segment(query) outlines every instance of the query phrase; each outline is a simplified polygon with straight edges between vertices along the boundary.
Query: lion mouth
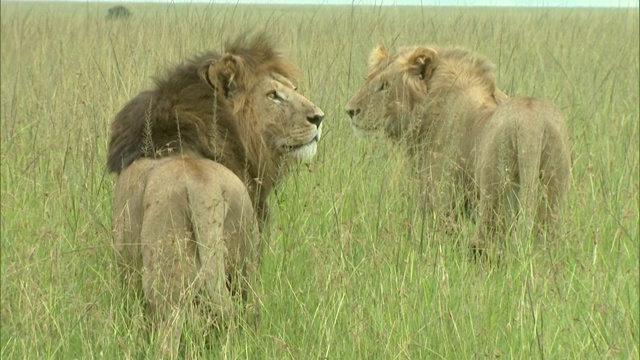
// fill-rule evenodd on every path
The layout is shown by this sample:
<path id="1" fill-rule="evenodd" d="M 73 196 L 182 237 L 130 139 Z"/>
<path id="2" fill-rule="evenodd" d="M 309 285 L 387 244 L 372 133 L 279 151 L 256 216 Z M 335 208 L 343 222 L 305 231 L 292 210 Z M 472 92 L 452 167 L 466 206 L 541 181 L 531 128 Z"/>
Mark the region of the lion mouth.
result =
<path id="1" fill-rule="evenodd" d="M 322 123 L 313 133 L 309 134 L 310 140 L 305 143 L 298 144 L 294 145 L 285 144 L 281 144 L 280 148 L 283 152 L 288 153 L 294 153 L 308 147 L 312 147 L 315 149 L 321 137 L 322 131 Z M 309 137 L 306 138 L 309 139 Z"/>
<path id="2" fill-rule="evenodd" d="M 365 138 L 365 137 L 369 137 L 377 132 L 377 129 L 375 129 L 364 127 L 359 126 L 352 122 L 353 123 L 351 123 L 354 134 L 358 137 Z"/>
<path id="3" fill-rule="evenodd" d="M 287 152 L 294 152 L 296 151 L 304 148 L 311 145 L 316 144 L 319 142 L 319 138 L 317 134 L 312 140 L 306 143 L 297 145 L 286 145 L 283 147 L 286 153 Z"/>
<path id="4" fill-rule="evenodd" d="M 280 142 L 276 147 L 283 155 L 305 161 L 309 160 L 315 156 L 318 146 L 319 140 L 321 139 L 322 129 L 322 123 L 313 131 L 307 132 L 298 139 L 297 144 L 293 144 L 293 138 L 289 138 L 288 141 Z"/>
<path id="5" fill-rule="evenodd" d="M 317 151 L 319 136 L 315 136 L 312 140 L 304 144 L 297 145 L 293 146 L 285 146 L 284 150 L 287 155 L 293 158 L 304 161 L 308 161 L 314 157 Z"/>

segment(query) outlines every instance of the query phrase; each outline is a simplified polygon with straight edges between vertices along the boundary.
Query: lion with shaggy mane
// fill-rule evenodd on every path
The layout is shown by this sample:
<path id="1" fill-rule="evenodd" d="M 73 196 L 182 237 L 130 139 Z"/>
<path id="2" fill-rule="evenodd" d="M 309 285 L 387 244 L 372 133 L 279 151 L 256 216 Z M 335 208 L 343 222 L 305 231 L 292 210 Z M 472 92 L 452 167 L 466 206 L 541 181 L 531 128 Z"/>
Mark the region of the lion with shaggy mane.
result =
<path id="1" fill-rule="evenodd" d="M 164 77 L 156 79 L 152 90 L 142 92 L 122 108 L 113 121 L 108 149 L 108 169 L 118 174 L 113 209 L 114 242 L 118 261 L 126 282 L 136 290 L 141 288 L 146 304 L 147 314 L 165 335 L 162 340 L 164 350 L 175 352 L 179 340 L 184 306 L 206 297 L 209 309 L 223 320 L 233 314 L 233 298 L 239 295 L 246 300 L 248 290 L 246 279 L 259 257 L 259 232 L 267 218 L 266 198 L 294 161 L 314 157 L 321 132 L 321 123 L 324 115 L 320 108 L 298 93 L 292 81 L 297 77 L 296 67 L 272 47 L 265 35 L 259 35 L 250 40 L 242 37 L 227 46 L 224 54 L 208 52 L 174 68 Z"/>
<path id="2" fill-rule="evenodd" d="M 393 55 L 380 46 L 371 53 L 369 71 L 364 85 L 349 101 L 345 109 L 357 134 L 367 134 L 383 131 L 389 139 L 404 141 L 425 194 L 427 205 L 432 211 L 450 215 L 464 214 L 468 209 L 478 207 L 477 237 L 473 242 L 474 248 L 482 249 L 488 240 L 507 230 L 509 217 L 519 213 L 518 218 L 525 217 L 538 236 L 556 232 L 559 221 L 559 214 L 569 188 L 571 160 L 567 129 L 561 112 L 551 101 L 526 97 L 508 97 L 496 87 L 492 64 L 484 58 L 459 47 L 450 48 L 415 46 L 401 49 Z"/>

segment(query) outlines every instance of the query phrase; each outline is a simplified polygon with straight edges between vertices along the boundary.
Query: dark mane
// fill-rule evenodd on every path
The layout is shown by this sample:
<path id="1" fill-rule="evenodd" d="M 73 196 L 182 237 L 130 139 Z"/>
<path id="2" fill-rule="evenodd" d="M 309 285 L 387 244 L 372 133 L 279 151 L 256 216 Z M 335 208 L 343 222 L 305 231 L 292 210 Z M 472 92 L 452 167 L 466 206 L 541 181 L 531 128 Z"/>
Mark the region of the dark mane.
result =
<path id="1" fill-rule="evenodd" d="M 141 157 L 157 158 L 185 151 L 192 151 L 216 161 L 218 157 L 209 143 L 209 138 L 212 134 L 212 121 L 215 105 L 215 95 L 211 88 L 202 80 L 198 73 L 199 69 L 209 60 L 219 58 L 219 53 L 207 52 L 186 62 L 169 71 L 165 77 L 155 79 L 155 88 L 139 94 L 126 104 L 115 117 L 111 126 L 111 134 L 109 143 L 107 164 L 109 171 L 119 173 L 137 159 Z M 218 130 L 222 128 L 233 131 L 235 126 L 217 126 Z M 229 119 L 231 116 L 219 116 L 220 119 Z"/>
<path id="2" fill-rule="evenodd" d="M 296 79 L 298 75 L 297 67 L 294 65 L 273 47 L 271 43 L 263 33 L 248 41 L 247 36 L 243 35 L 239 37 L 232 42 L 225 43 L 225 52 L 228 54 L 233 54 L 240 57 L 252 70 L 255 80 L 255 75 L 273 72 L 277 73 L 289 79 Z M 249 81 L 252 79 L 243 79 Z"/>
<path id="3" fill-rule="evenodd" d="M 112 123 L 108 148 L 107 165 L 109 171 L 119 173 L 140 157 L 155 158 L 184 153 L 193 153 L 220 163 L 231 170 L 246 182 L 252 195 L 258 192 L 258 207 L 262 207 L 269 190 L 247 183 L 253 181 L 259 184 L 264 176 L 278 177 L 274 174 L 264 173 L 265 164 L 260 163 L 263 154 L 254 154 L 255 149 L 247 148 L 246 139 L 242 138 L 246 131 L 239 124 L 245 119 L 238 119 L 240 109 L 248 104 L 241 100 L 234 103 L 223 96 L 219 96 L 202 75 L 202 70 L 223 56 L 214 50 L 194 57 L 170 70 L 164 76 L 155 78 L 155 87 L 139 94 L 127 103 L 117 114 Z M 240 93 L 251 88 L 262 74 L 275 72 L 293 80 L 297 75 L 296 67 L 275 50 L 265 35 L 258 35 L 249 40 L 244 35 L 225 46 L 225 53 L 239 57 L 245 65 L 243 74 L 237 80 Z"/>

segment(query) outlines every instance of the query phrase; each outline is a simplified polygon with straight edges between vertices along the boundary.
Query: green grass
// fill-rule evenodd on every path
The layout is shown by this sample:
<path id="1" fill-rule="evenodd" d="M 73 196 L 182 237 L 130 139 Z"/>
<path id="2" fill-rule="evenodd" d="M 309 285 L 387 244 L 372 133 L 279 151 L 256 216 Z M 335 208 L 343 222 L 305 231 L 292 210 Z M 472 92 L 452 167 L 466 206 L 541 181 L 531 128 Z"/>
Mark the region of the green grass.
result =
<path id="1" fill-rule="evenodd" d="M 194 338 L 189 346 L 205 357 L 265 359 L 436 358 L 609 358 L 636 359 L 639 355 L 639 81 L 639 10 L 422 8 L 171 5 L 131 4 L 132 18 L 127 22 L 103 20 L 110 5 L 86 3 L 69 4 L 1 3 L 1 253 L 2 257 L 0 355 L 3 359 L 42 358 L 134 358 L 143 352 L 142 310 L 120 286 L 111 243 L 111 211 L 114 177 L 104 169 L 110 120 L 129 98 L 151 85 L 151 77 L 198 51 L 221 48 L 224 41 L 250 29 L 267 29 L 302 71 L 299 90 L 324 109 L 326 131 L 316 161 L 291 174 L 270 199 L 274 216 L 264 236 L 267 244 L 256 287 L 264 306 L 255 331 L 232 326 L 209 351 Z M 551 98 L 561 106 L 570 128 L 574 165 L 564 239 L 554 244 L 534 246 L 527 242 L 507 242 L 502 262 L 496 266 L 471 262 L 465 249 L 474 228 L 471 224 L 456 236 L 430 231 L 418 200 L 411 196 L 415 184 L 403 180 L 409 170 L 402 150 L 374 141 L 355 140 L 342 108 L 363 79 L 368 52 L 378 43 L 393 47 L 418 43 L 459 44 L 489 56 L 496 64 L 500 87 L 508 93 Z"/>

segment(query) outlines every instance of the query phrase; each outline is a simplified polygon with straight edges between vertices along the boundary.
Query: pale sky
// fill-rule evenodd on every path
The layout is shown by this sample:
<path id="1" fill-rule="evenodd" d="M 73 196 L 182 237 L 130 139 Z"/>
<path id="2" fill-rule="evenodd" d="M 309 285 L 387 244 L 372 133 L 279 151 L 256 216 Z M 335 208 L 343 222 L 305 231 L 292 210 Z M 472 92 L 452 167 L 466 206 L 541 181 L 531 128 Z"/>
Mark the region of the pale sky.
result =
<path id="1" fill-rule="evenodd" d="M 50 0 L 53 1 L 66 1 L 97 2 L 125 3 L 132 2 L 175 3 L 216 3 L 249 4 L 313 4 L 336 5 L 374 5 L 378 6 L 383 5 L 403 5 L 446 6 L 487 6 L 510 7 L 607 7 L 615 8 L 626 7 L 638 8 L 640 0 L 119 0 Z M 13 1 L 44 1 L 42 0 L 10 0 Z M 6 0 L 0 0 L 2 3 Z"/>

